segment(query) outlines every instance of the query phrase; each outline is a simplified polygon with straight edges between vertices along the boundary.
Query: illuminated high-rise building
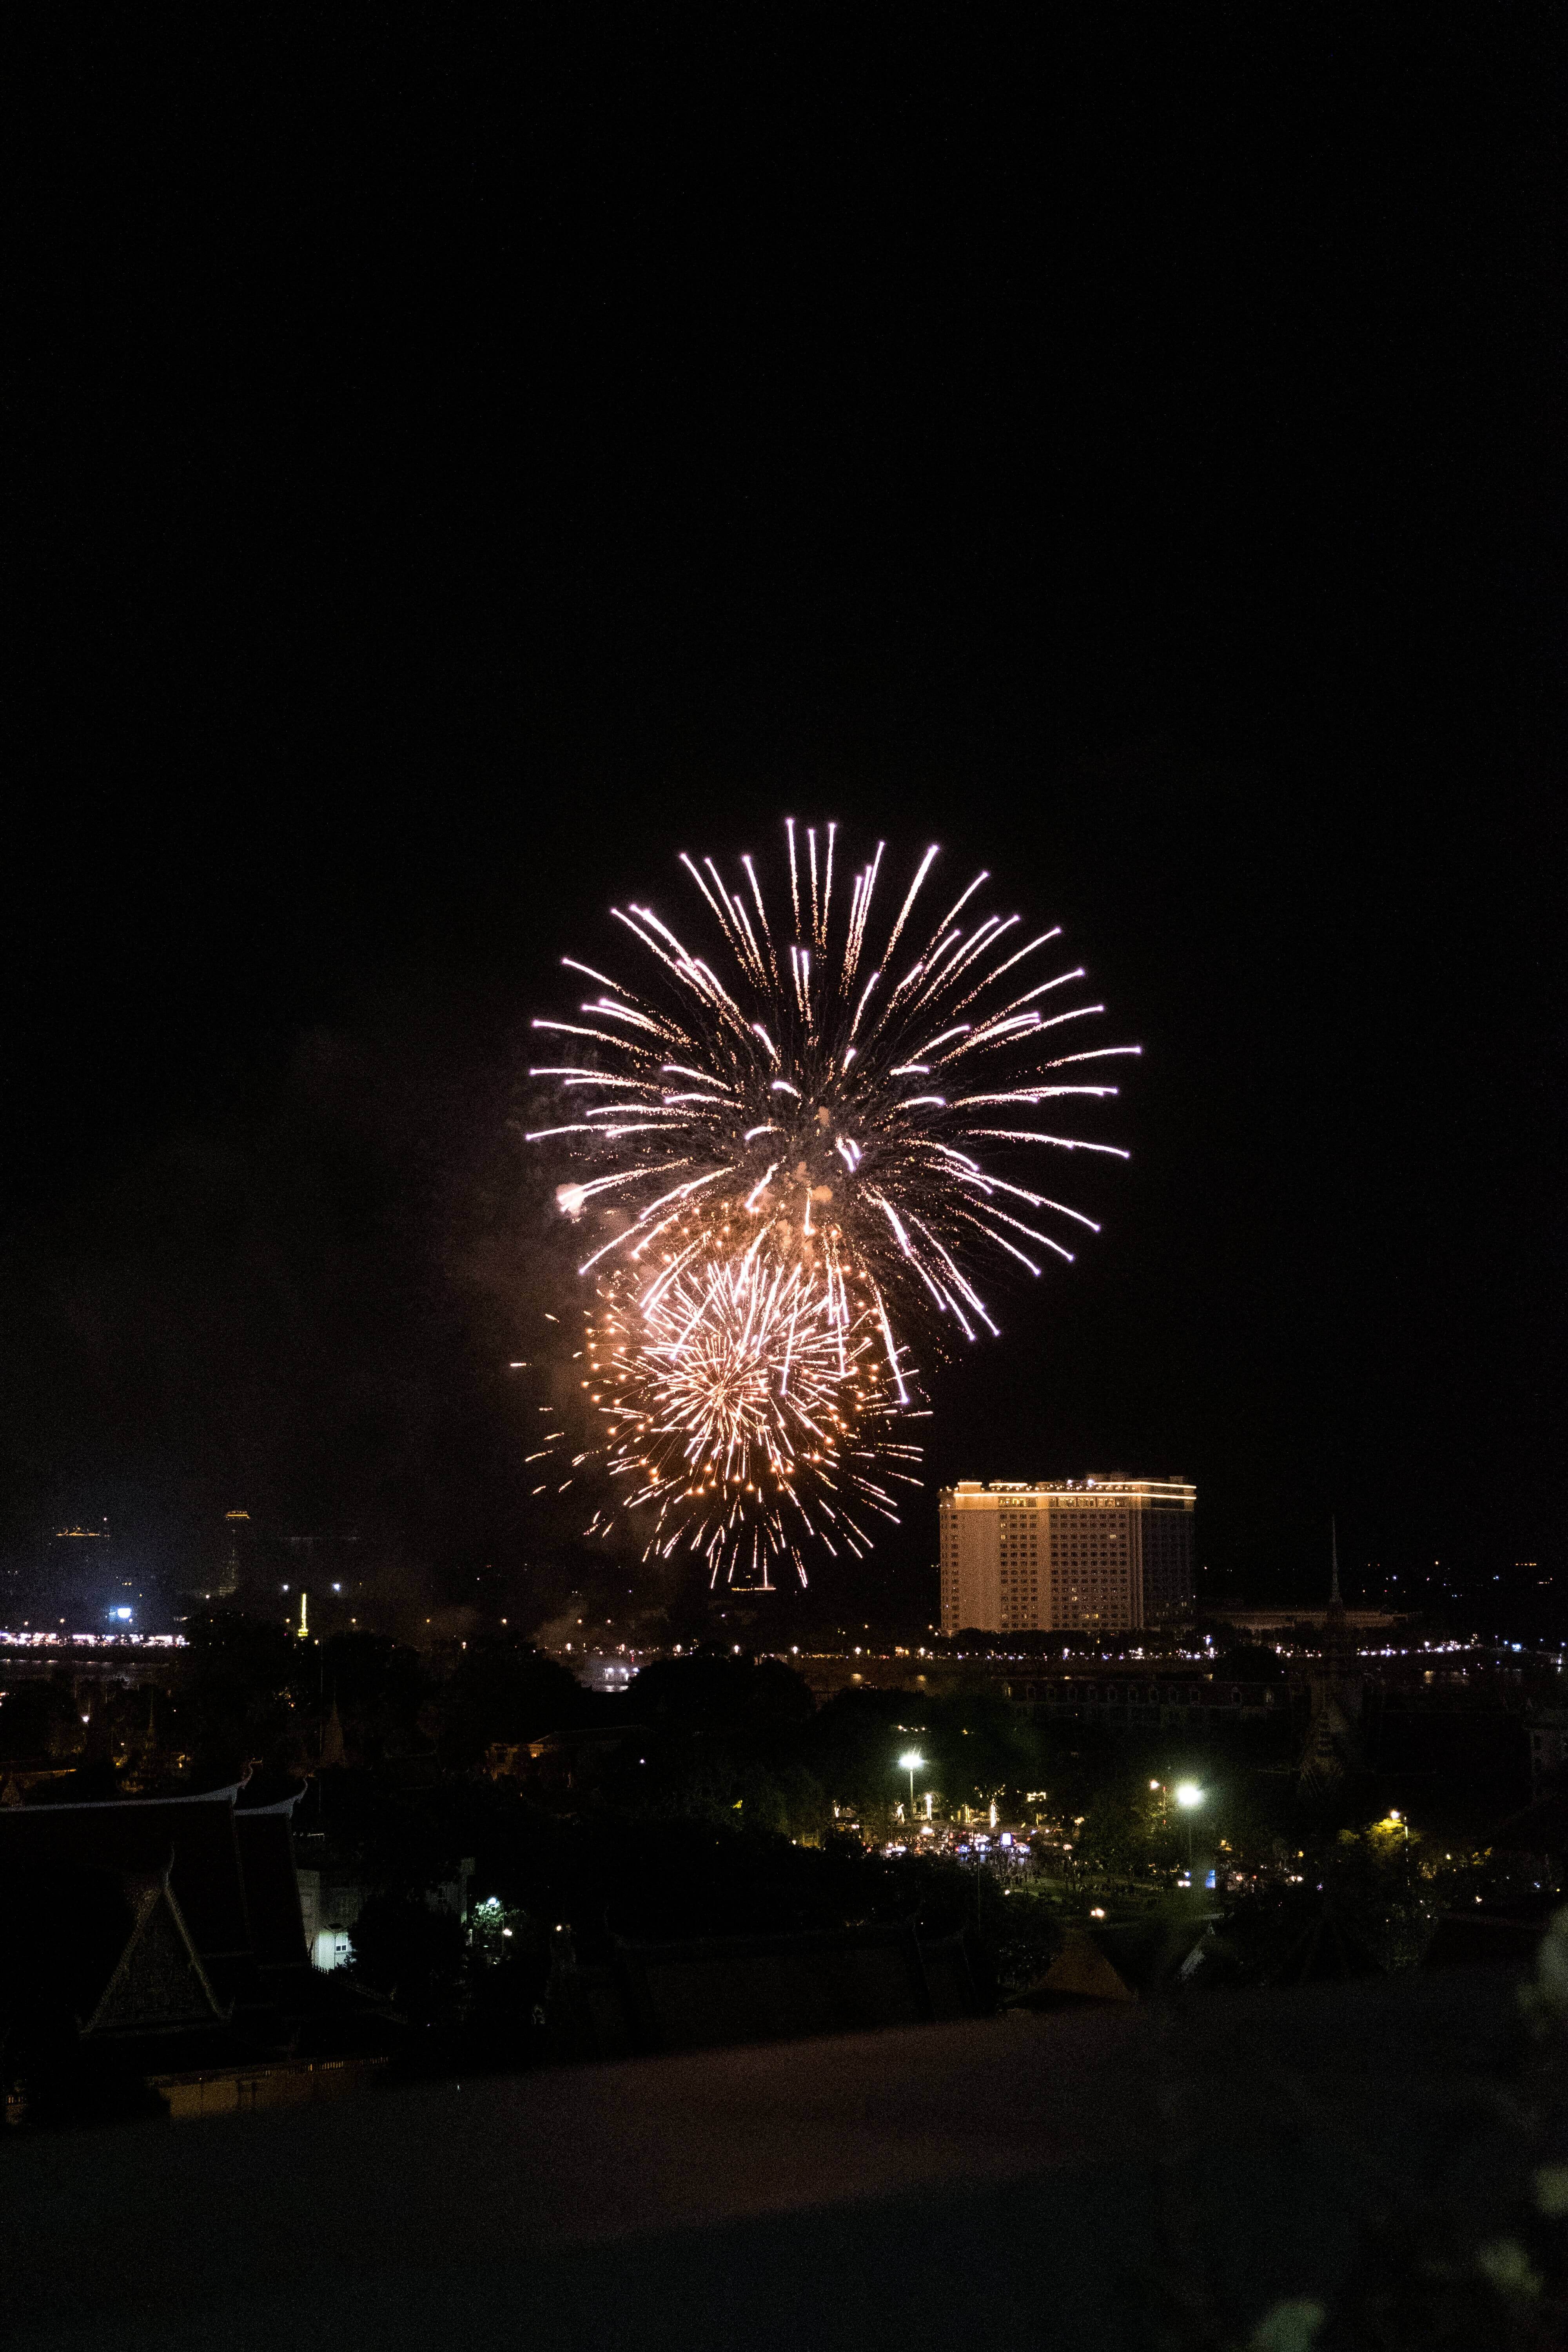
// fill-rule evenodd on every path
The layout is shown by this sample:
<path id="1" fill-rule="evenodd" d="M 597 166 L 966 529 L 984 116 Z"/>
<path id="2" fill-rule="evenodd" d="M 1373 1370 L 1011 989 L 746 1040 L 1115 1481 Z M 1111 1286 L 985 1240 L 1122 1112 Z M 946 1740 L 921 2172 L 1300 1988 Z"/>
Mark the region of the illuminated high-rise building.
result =
<path id="1" fill-rule="evenodd" d="M 252 1531 L 249 1512 L 237 1508 L 226 1513 L 224 1527 L 224 1556 L 221 1572 L 213 1589 L 214 1597 L 227 1600 L 237 1594 L 251 1549 Z"/>
<path id="2" fill-rule="evenodd" d="M 1192 1536 L 1196 1488 L 1184 1480 L 1089 1476 L 1080 1480 L 1026 1483 L 963 1481 L 940 1492 L 942 1630 L 1124 1632 L 1180 1614 L 1192 1600 Z"/>

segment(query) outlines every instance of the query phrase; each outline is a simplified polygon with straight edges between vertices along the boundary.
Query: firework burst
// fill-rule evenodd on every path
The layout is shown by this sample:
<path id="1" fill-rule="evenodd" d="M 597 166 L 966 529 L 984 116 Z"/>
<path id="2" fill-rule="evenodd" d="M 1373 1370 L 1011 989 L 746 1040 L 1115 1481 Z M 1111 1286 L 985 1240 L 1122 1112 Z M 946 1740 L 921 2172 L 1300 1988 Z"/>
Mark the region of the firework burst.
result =
<path id="1" fill-rule="evenodd" d="M 689 1359 L 718 1363 L 735 1331 L 776 1352 L 786 1322 L 795 1349 L 809 1324 L 837 1371 L 837 1404 L 847 1433 L 916 1402 L 913 1343 L 997 1332 L 985 1290 L 994 1273 L 1014 1265 L 1039 1276 L 1047 1257 L 1071 1262 L 1073 1235 L 1099 1229 L 1090 1216 L 1038 1189 L 1041 1154 L 1129 1155 L 1115 1144 L 1062 1128 L 1063 1112 L 1097 1108 L 1116 1096 L 1113 1064 L 1140 1048 L 1079 1043 L 1105 1007 L 1087 1000 L 1083 967 L 1061 968 L 1059 928 L 1030 932 L 1016 913 L 986 910 L 987 873 L 979 874 L 931 924 L 938 850 L 929 849 L 900 895 L 882 882 L 883 846 L 844 883 L 835 825 L 798 835 L 787 823 L 788 892 L 767 893 L 751 856 L 729 883 L 711 859 L 683 858 L 710 939 L 689 941 L 647 905 L 611 909 L 645 961 L 638 985 L 567 957 L 563 964 L 592 985 L 571 1016 L 533 1023 L 560 1054 L 530 1073 L 553 1087 L 562 1113 L 528 1137 L 569 1160 L 556 1199 L 592 1239 L 579 1271 L 595 1279 L 643 1398 L 616 1444 L 693 1442 Z M 753 1464 L 802 1456 L 785 1444 L 783 1393 L 745 1421 Z M 731 1493 L 735 1531 L 768 1521 L 758 1497 L 750 1510 Z M 689 1459 L 710 1462 L 723 1413 Z M 880 1363 L 875 1392 L 864 1387 L 872 1359 Z M 684 1337 L 671 1346 L 666 1307 Z"/>
<path id="2" fill-rule="evenodd" d="M 672 1252 L 669 1265 L 646 1277 L 619 1271 L 602 1280 L 586 1322 L 587 1400 L 605 1432 L 595 1450 L 617 1491 L 617 1508 L 652 1517 L 645 1556 L 687 1549 L 702 1555 L 710 1578 L 766 1589 L 770 1566 L 787 1558 L 805 1581 L 805 1543 L 861 1556 L 872 1546 L 871 1519 L 898 1517 L 889 1483 L 911 1484 L 920 1449 L 898 1439 L 879 1332 L 862 1301 L 769 1249 L 765 1231 L 735 1254 L 721 1223 L 696 1251 Z"/>

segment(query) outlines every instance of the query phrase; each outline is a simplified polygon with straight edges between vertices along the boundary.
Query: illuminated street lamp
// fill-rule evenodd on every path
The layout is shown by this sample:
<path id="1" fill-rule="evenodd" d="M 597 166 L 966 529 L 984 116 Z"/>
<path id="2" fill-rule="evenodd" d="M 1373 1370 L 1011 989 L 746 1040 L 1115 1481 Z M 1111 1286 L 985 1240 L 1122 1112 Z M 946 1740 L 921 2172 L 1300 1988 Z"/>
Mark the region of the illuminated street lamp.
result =
<path id="1" fill-rule="evenodd" d="M 1176 1804 L 1188 1814 L 1189 1876 L 1193 1864 L 1193 1813 L 1205 1803 L 1205 1790 L 1193 1781 L 1184 1781 L 1177 1784 L 1173 1792 Z"/>
<path id="2" fill-rule="evenodd" d="M 900 1754 L 898 1759 L 899 1769 L 908 1771 L 910 1782 L 910 1818 L 912 1824 L 915 1810 L 914 1773 L 924 1767 L 925 1760 L 918 1750 L 912 1748 Z"/>
<path id="3" fill-rule="evenodd" d="M 1410 1864 L 1410 1833 L 1408 1822 L 1398 1810 L 1391 1809 L 1387 1820 L 1390 1824 L 1403 1829 L 1404 1840 L 1405 1876 L 1408 1886 Z"/>

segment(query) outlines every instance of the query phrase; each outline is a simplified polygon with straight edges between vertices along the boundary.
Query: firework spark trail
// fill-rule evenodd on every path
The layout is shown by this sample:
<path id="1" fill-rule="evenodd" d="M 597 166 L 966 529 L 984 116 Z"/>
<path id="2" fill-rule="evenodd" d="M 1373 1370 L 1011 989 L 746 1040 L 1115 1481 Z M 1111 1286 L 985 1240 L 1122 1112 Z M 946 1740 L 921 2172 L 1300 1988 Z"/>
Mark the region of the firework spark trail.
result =
<path id="1" fill-rule="evenodd" d="M 718 1201 L 773 1227 L 776 1248 L 815 1263 L 827 1234 L 880 1287 L 897 1320 L 951 1312 L 958 1295 L 950 1260 L 973 1255 L 969 1228 L 1006 1245 L 990 1195 L 1007 1180 L 961 1145 L 985 1141 L 1128 1157 L 1116 1144 L 1037 1127 L 988 1124 L 973 1113 L 1115 1097 L 1115 1086 L 1055 1075 L 1080 1063 L 1138 1054 L 1136 1045 L 1043 1054 L 1048 1031 L 1101 1014 L 1103 1006 L 1081 1003 L 1047 1016 L 1036 1000 L 1086 978 L 1081 966 L 1047 976 L 960 1021 L 944 1017 L 976 1006 L 1006 976 L 1060 936 L 1052 929 L 986 965 L 1017 919 L 994 915 L 954 928 L 986 875 L 969 884 L 866 1022 L 866 1007 L 905 931 L 938 853 L 928 850 L 900 905 L 876 971 L 857 993 L 851 987 L 868 935 L 882 848 L 856 878 L 839 959 L 830 953 L 832 831 L 825 857 L 810 827 L 804 877 L 790 824 L 792 939 L 774 975 L 775 927 L 752 859 L 742 861 L 757 926 L 710 861 L 682 860 L 718 924 L 736 968 L 726 982 L 648 907 L 612 910 L 660 966 L 666 983 L 656 998 L 563 958 L 610 992 L 578 1007 L 594 1025 L 541 1019 L 535 1027 L 578 1035 L 601 1051 L 531 1073 L 553 1079 L 565 1098 L 594 1094 L 578 1116 L 533 1131 L 531 1141 L 567 1139 L 584 1174 L 558 1193 L 570 1213 L 613 1192 L 620 1217 L 606 1249 L 636 1251 L 655 1212 L 700 1187 L 723 1184 Z M 971 1085 L 991 1055 L 1032 1064 L 1010 1083 Z M 920 1244 L 887 1214 L 889 1202 L 918 1213 Z M 1089 1221 L 1031 1191 L 1024 1198 L 1081 1223 Z M 687 1183 L 653 1192 L 655 1178 L 685 1172 Z"/>
<path id="2" fill-rule="evenodd" d="M 582 1272 L 602 1267 L 600 1298 L 635 1377 L 647 1440 L 682 1429 L 712 1471 L 722 1425 L 726 1463 L 696 1541 L 720 1558 L 762 1524 L 778 1550 L 795 1492 L 763 1505 L 756 1480 L 736 1479 L 734 1465 L 797 1463 L 792 1387 L 775 1379 L 750 1391 L 736 1366 L 782 1349 L 773 1369 L 825 1384 L 813 1391 L 838 1437 L 834 1465 L 868 1412 L 879 1424 L 869 1449 L 885 1451 L 885 1415 L 910 1403 L 914 1378 L 910 1340 L 998 1330 L 982 1291 L 988 1265 L 1040 1268 L 1015 1234 L 1070 1263 L 1070 1241 L 1017 1216 L 1013 1204 L 1097 1232 L 1093 1220 L 1023 1181 L 1040 1150 L 1128 1158 L 1119 1145 L 1061 1129 L 1061 1105 L 1101 1106 L 1118 1093 L 1101 1066 L 1140 1047 L 1079 1045 L 1075 1025 L 1103 1014 L 1101 1004 L 1070 1000 L 1088 977 L 1080 965 L 1039 973 L 1058 929 L 1019 939 L 1020 917 L 973 904 L 992 877 L 976 875 L 921 941 L 922 894 L 940 853 L 926 851 L 882 934 L 876 910 L 883 844 L 835 904 L 836 827 L 797 829 L 787 820 L 788 905 L 770 910 L 765 883 L 749 856 L 732 889 L 712 859 L 680 858 L 724 946 L 714 962 L 645 904 L 610 910 L 654 965 L 642 988 L 563 958 L 603 992 L 580 1003 L 576 1020 L 539 1020 L 534 1027 L 570 1041 L 569 1058 L 530 1073 L 552 1086 L 563 1112 L 529 1138 L 570 1154 L 574 1175 L 556 1189 L 563 1211 L 596 1227 Z M 645 1506 L 668 1480 L 668 1455 L 637 1494 Z M 685 1319 L 678 1344 L 662 1320 L 676 1300 Z M 880 1354 L 875 1403 L 864 1383 L 870 1353 Z M 819 1503 L 842 1538 L 847 1506 Z M 668 1492 L 657 1498 L 661 1529 L 672 1511 Z"/>

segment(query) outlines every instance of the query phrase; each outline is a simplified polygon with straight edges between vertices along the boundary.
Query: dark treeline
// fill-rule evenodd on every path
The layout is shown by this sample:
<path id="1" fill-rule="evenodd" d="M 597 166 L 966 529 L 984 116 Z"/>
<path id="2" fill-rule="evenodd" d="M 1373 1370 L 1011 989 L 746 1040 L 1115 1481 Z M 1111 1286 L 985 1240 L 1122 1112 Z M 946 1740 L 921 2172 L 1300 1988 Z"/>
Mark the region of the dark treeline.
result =
<path id="1" fill-rule="evenodd" d="M 84 1709 L 68 1676 L 16 1685 L 0 1708 L 0 1762 L 51 1758 L 64 1775 L 30 1790 L 28 1801 L 255 1781 L 307 1787 L 293 1818 L 364 1891 L 354 1935 L 354 1970 L 468 2063 L 524 2063 L 563 1937 L 581 1960 L 606 1957 L 616 1942 L 911 1920 L 926 1933 L 968 1932 L 981 1975 L 1002 1999 L 1026 1996 L 1071 1921 L 1181 1901 L 1188 1867 L 1216 1920 L 1210 1981 L 1268 1981 L 1327 1904 L 1371 1965 L 1402 1967 L 1418 1959 L 1439 1913 L 1493 1888 L 1513 1865 L 1490 1850 L 1495 1826 L 1529 1795 L 1520 1719 L 1471 1696 L 1459 1714 L 1427 1724 L 1416 1706 L 1384 1710 L 1366 1769 L 1330 1805 L 1302 1800 L 1296 1772 L 1299 1709 L 1202 1734 L 1061 1720 L 1012 1701 L 983 1672 L 941 1694 L 857 1688 L 821 1703 L 782 1660 L 715 1646 L 647 1665 L 624 1694 L 599 1696 L 524 1639 L 468 1640 L 432 1654 L 360 1631 L 304 1643 L 275 1624 L 216 1610 L 191 1622 L 191 1647 L 169 1688 L 100 1692 Z M 953 1853 L 955 1828 L 1013 1823 L 1012 1860 Z M 1216 1677 L 1279 1680 L 1278 1658 L 1240 1648 L 1216 1654 Z M 471 1933 L 434 1897 L 463 1878 L 468 1886 Z M 1202 1812 L 1180 1817 L 1170 1792 L 1185 1777 L 1203 1786 Z M 909 1748 L 918 1748 L 916 1835 L 906 1819 Z"/>

